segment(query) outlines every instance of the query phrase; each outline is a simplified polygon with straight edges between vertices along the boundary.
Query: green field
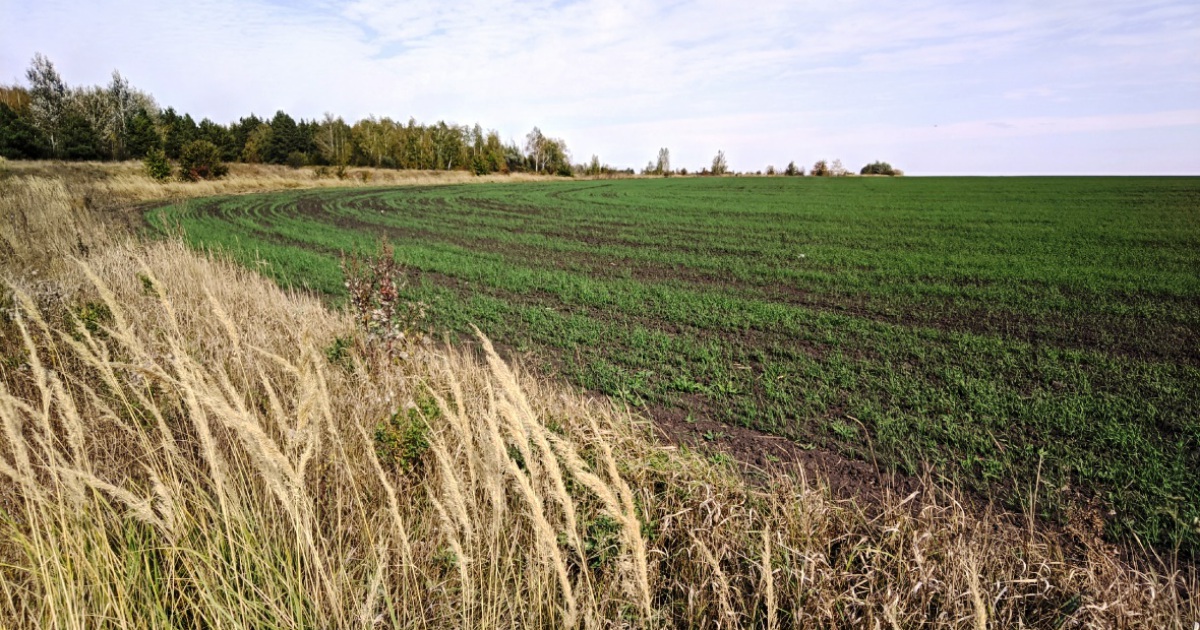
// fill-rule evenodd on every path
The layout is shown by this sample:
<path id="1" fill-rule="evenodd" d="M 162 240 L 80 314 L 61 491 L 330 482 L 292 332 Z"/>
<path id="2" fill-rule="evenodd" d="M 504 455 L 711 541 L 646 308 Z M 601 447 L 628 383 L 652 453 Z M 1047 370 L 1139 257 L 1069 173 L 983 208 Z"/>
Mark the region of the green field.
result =
<path id="1" fill-rule="evenodd" d="M 1064 519 L 1079 505 L 1100 505 L 1109 535 L 1200 550 L 1200 178 L 717 178 L 595 181 L 293 192 L 186 202 L 150 213 L 155 226 L 180 226 L 193 245 L 220 249 L 285 283 L 335 295 L 342 291 L 338 252 L 373 251 L 385 236 L 414 274 L 408 295 L 427 304 L 433 329 L 466 332 L 472 323 L 513 352 L 528 353 L 535 365 L 583 387 L 646 406 L 650 413 L 694 414 L 766 431 L 818 448 L 827 448 L 915 473 L 930 464 L 937 473 L 1013 507 L 1027 506 L 1037 478 L 1037 510 L 1050 519 Z"/>

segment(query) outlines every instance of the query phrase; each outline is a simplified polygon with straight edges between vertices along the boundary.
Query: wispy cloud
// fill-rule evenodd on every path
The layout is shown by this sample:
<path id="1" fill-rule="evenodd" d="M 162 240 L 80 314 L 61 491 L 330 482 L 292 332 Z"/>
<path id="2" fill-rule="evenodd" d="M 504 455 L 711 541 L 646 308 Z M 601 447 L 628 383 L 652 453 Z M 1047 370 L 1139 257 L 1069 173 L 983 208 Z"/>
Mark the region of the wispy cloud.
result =
<path id="1" fill-rule="evenodd" d="M 324 0 L 286 4 L 264 0 L 195 0 L 185 8 L 144 0 L 0 0 L 0 36 L 0 78 L 17 78 L 35 50 L 51 55 L 71 82 L 100 82 L 114 66 L 171 105 L 220 120 L 282 108 L 310 118 L 328 109 L 352 117 L 374 114 L 483 123 L 515 138 L 534 125 L 566 138 L 581 160 L 594 152 L 613 164 L 641 165 L 661 146 L 671 146 L 675 163 L 701 165 L 723 147 L 736 168 L 762 168 L 769 162 L 840 156 L 848 162 L 880 158 L 885 148 L 923 165 L 939 164 L 935 150 L 956 156 L 931 171 L 994 169 L 994 161 L 964 160 L 972 143 L 1023 140 L 1005 150 L 1024 150 L 1039 137 L 1045 139 L 1039 150 L 1083 161 L 1068 168 L 1076 173 L 1107 164 L 1074 148 L 1095 142 L 1090 136 L 1170 125 L 1197 134 L 1193 107 L 1200 102 L 1200 7 L 1188 1 L 963 3 L 928 0 L 897 4 L 859 1 L 824 3 L 764 0 L 748 5 L 711 0 L 685 3 L 586 0 L 440 1 Z M 1200 170 L 1200 156 L 1170 143 L 1158 149 L 1164 167 Z"/>

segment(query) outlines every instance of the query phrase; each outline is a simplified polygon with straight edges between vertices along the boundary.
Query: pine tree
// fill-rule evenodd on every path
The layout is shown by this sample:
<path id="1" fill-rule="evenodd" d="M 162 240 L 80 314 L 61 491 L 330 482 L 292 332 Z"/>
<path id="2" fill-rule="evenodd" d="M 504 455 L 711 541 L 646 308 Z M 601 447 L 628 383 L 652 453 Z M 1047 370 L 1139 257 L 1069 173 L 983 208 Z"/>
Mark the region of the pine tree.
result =
<path id="1" fill-rule="evenodd" d="M 264 162 L 278 164 L 285 163 L 289 154 L 303 149 L 298 128 L 295 119 L 280 109 L 272 119 L 270 123 L 271 134 L 263 153 L 262 158 Z"/>
<path id="2" fill-rule="evenodd" d="M 169 158 L 179 160 L 183 147 L 187 144 L 196 139 L 198 129 L 190 114 L 179 115 L 172 107 L 168 107 L 160 116 L 163 140 L 163 148 Z"/>
<path id="3" fill-rule="evenodd" d="M 5 103 L 0 103 L 0 156 L 9 159 L 35 159 L 42 156 L 44 152 L 43 139 L 39 131 L 27 117 L 20 116 L 15 110 Z"/>
<path id="4" fill-rule="evenodd" d="M 164 181 L 170 178 L 173 170 L 170 162 L 162 149 L 156 147 L 148 151 L 143 160 L 143 164 L 148 176 L 157 181 Z"/>
<path id="5" fill-rule="evenodd" d="M 128 156 L 134 158 L 142 158 L 151 152 L 162 148 L 162 139 L 157 130 L 153 119 L 145 109 L 139 109 L 132 116 L 127 126 L 125 142 L 125 150 Z"/>

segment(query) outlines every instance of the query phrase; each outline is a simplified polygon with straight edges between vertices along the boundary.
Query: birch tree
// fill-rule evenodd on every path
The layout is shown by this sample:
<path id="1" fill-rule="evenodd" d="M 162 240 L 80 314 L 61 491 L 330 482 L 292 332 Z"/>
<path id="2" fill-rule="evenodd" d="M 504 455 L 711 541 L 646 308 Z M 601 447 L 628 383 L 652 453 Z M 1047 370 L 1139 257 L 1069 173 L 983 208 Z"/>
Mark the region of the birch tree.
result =
<path id="1" fill-rule="evenodd" d="M 29 83 L 30 115 L 35 126 L 45 136 L 52 156 L 58 156 L 61 152 L 61 137 L 68 104 L 68 89 L 50 60 L 40 53 L 36 53 L 25 75 Z"/>
<path id="2" fill-rule="evenodd" d="M 728 167 L 725 155 L 723 150 L 719 150 L 712 162 L 712 166 L 711 170 L 713 175 L 723 175 L 728 171 Z"/>
<path id="3" fill-rule="evenodd" d="M 341 117 L 334 117 L 332 113 L 326 112 L 316 138 L 318 147 L 324 159 L 334 166 L 345 167 L 349 162 L 351 154 L 351 129 Z"/>
<path id="4" fill-rule="evenodd" d="M 545 168 L 546 156 L 546 145 L 547 139 L 539 128 L 535 126 L 531 132 L 526 137 L 526 152 L 533 164 L 534 172 L 540 172 Z"/>
<path id="5" fill-rule="evenodd" d="M 663 175 L 670 175 L 671 172 L 670 157 L 669 149 L 664 147 L 659 149 L 656 167 L 656 173 Z"/>

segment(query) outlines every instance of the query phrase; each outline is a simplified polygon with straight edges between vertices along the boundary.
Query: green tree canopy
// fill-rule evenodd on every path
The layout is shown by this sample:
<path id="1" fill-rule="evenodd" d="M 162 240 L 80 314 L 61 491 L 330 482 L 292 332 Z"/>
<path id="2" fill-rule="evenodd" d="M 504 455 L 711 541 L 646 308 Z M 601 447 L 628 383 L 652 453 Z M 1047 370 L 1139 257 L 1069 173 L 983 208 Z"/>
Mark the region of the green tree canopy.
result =
<path id="1" fill-rule="evenodd" d="M 269 124 L 271 132 L 262 156 L 264 162 L 279 164 L 286 163 L 288 155 L 293 152 L 304 152 L 304 142 L 296 121 L 284 111 L 279 109 Z"/>
<path id="2" fill-rule="evenodd" d="M 0 156 L 9 159 L 34 159 L 42 156 L 45 152 L 44 141 L 39 131 L 27 117 L 22 117 L 6 103 L 0 103 Z"/>
<path id="3" fill-rule="evenodd" d="M 125 148 L 129 157 L 138 158 L 143 158 L 153 151 L 161 149 L 163 143 L 155 124 L 154 120 L 148 111 L 144 109 L 140 109 L 133 114 L 128 124 L 125 143 Z"/>
<path id="4" fill-rule="evenodd" d="M 214 179 L 224 176 L 227 172 L 227 166 L 222 162 L 219 147 L 206 140 L 195 140 L 190 142 L 182 148 L 179 160 L 180 170 L 180 177 L 186 180 L 195 181 L 203 179 Z"/>

